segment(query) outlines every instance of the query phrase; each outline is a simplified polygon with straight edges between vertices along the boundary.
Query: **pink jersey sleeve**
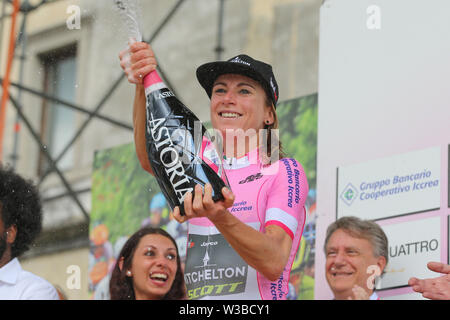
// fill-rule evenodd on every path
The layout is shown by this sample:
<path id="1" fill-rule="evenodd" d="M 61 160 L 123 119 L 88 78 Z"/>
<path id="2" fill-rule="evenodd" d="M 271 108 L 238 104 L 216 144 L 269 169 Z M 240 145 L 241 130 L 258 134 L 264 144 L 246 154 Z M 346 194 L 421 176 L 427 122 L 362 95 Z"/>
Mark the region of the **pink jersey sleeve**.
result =
<path id="1" fill-rule="evenodd" d="M 268 196 L 265 219 L 265 226 L 272 225 L 277 225 L 284 229 L 293 240 L 298 227 L 303 227 L 303 223 L 305 218 L 305 211 L 304 207 L 308 192 L 308 183 L 302 166 L 295 159 L 285 158 L 279 161 L 278 165 L 277 176 L 272 185 Z"/>

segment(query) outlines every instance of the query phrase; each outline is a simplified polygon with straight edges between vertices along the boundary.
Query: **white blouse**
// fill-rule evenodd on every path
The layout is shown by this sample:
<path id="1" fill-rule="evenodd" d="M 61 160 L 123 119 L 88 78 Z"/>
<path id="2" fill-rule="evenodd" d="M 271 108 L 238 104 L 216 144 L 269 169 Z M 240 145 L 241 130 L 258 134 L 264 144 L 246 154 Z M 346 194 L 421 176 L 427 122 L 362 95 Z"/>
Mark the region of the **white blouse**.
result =
<path id="1" fill-rule="evenodd" d="M 15 258 L 1 268 L 0 269 L 0 300 L 59 300 L 59 297 L 55 288 L 50 283 L 28 271 L 23 270 L 17 258 Z"/>

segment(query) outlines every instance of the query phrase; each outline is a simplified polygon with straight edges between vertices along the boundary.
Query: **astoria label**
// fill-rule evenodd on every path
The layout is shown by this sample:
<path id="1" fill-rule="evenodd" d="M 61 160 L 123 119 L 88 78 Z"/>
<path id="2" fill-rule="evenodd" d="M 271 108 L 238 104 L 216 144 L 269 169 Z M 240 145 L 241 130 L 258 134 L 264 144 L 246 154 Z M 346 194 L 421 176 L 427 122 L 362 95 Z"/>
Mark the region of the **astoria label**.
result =
<path id="1" fill-rule="evenodd" d="M 223 200 L 221 189 L 225 186 L 229 186 L 222 164 L 222 161 L 207 131 L 196 116 L 183 104 L 177 98 L 162 82 L 158 76 L 154 74 L 151 81 L 144 80 L 146 91 L 146 150 L 151 167 L 161 189 L 172 209 L 178 205 L 180 209 L 180 214 L 184 215 L 184 198 L 188 192 L 193 192 L 195 185 L 199 184 L 203 187 L 209 182 L 213 188 L 213 201 Z"/>
<path id="2" fill-rule="evenodd" d="M 151 115 L 152 119 L 149 124 L 151 130 L 151 134 L 154 140 L 156 149 L 159 153 L 159 158 L 164 167 L 166 168 L 165 171 L 180 203 L 182 203 L 187 192 L 192 192 L 193 188 L 189 186 L 189 180 L 185 173 L 183 165 L 179 158 L 178 153 L 171 139 L 169 129 L 163 125 L 165 121 L 165 118 L 154 119 L 152 113 Z"/>

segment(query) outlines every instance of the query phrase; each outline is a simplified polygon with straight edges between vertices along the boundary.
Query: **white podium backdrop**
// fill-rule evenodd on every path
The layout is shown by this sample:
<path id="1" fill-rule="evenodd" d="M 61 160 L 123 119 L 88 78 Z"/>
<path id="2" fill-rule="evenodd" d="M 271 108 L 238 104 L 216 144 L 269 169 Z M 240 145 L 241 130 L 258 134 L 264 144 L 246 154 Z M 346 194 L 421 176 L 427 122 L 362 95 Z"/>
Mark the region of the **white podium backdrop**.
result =
<path id="1" fill-rule="evenodd" d="M 321 6 L 320 35 L 318 142 L 317 173 L 317 222 L 315 299 L 331 299 L 332 295 L 325 278 L 325 260 L 323 245 L 327 226 L 336 219 L 339 197 L 347 191 L 347 200 L 351 200 L 353 190 L 345 189 L 347 185 L 339 187 L 337 177 L 338 168 L 363 168 L 361 175 L 396 176 L 395 170 L 389 166 L 389 161 L 400 158 L 404 163 L 416 163 L 414 170 L 433 171 L 429 174 L 437 185 L 429 189 L 430 194 L 419 194 L 414 205 L 398 197 L 395 204 L 384 203 L 387 207 L 377 208 L 378 212 L 372 208 L 362 207 L 357 211 L 343 212 L 339 216 L 352 214 L 367 219 L 375 219 L 391 237 L 392 264 L 387 266 L 388 273 L 382 280 L 382 289 L 378 291 L 380 296 L 392 299 L 410 297 L 418 298 L 405 283 L 412 272 L 419 277 L 438 276 L 425 268 L 429 259 L 437 259 L 448 263 L 449 167 L 450 117 L 450 0 L 328 0 Z M 418 241 L 428 241 L 429 252 L 418 254 L 411 251 L 395 255 L 395 251 L 405 245 Z M 408 228 L 409 224 L 418 229 L 421 225 L 434 230 L 423 230 L 423 240 L 420 233 L 413 236 Z M 414 268 L 407 273 L 406 268 L 398 267 L 414 262 Z M 432 238 L 428 231 L 439 230 Z M 425 155 L 423 159 L 417 159 L 418 154 Z"/>

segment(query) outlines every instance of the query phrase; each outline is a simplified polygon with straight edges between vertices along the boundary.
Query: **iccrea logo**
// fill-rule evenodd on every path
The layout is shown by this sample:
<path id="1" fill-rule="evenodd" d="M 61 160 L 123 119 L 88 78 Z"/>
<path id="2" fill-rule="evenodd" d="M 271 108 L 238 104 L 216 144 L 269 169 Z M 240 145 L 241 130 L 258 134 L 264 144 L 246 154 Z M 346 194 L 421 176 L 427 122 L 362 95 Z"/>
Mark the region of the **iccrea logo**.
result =
<path id="1" fill-rule="evenodd" d="M 349 201 L 351 201 L 352 200 L 354 195 L 354 191 L 351 189 L 346 189 L 348 190 L 344 193 L 344 197 Z"/>
<path id="2" fill-rule="evenodd" d="M 349 206 L 352 204 L 357 197 L 358 193 L 357 189 L 350 183 L 344 188 L 344 189 L 340 196 L 341 199 Z"/>

